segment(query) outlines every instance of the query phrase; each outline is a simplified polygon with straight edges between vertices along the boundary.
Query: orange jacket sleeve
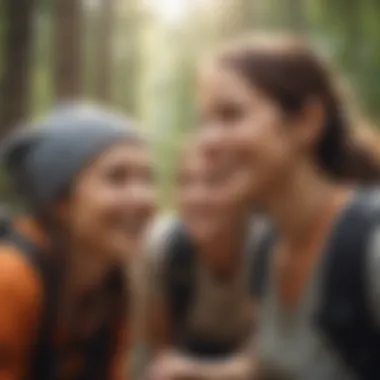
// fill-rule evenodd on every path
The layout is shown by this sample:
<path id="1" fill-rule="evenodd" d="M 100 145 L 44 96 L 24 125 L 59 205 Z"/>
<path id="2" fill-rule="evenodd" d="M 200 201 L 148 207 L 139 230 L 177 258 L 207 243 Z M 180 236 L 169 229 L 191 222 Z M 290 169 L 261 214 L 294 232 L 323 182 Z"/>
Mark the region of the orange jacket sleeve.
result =
<path id="1" fill-rule="evenodd" d="M 2 246 L 0 248 L 0 380 L 21 380 L 28 374 L 30 357 L 37 331 L 38 322 L 40 317 L 42 302 L 42 287 L 39 279 L 33 268 L 27 261 L 14 247 Z"/>

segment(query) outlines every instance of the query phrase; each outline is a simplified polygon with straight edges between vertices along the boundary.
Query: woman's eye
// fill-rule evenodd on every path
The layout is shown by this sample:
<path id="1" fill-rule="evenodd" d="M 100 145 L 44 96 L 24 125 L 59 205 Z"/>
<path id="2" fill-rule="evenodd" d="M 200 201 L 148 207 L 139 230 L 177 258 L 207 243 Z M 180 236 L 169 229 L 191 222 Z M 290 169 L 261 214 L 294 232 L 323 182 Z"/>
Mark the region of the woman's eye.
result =
<path id="1" fill-rule="evenodd" d="M 127 180 L 128 176 L 128 174 L 124 167 L 116 167 L 111 169 L 110 169 L 105 173 L 105 177 L 107 181 L 115 185 L 121 185 Z"/>
<path id="2" fill-rule="evenodd" d="M 227 122 L 232 122 L 237 120 L 241 118 L 243 114 L 243 110 L 240 106 L 232 104 L 224 104 L 219 108 L 218 113 L 221 120 Z"/>

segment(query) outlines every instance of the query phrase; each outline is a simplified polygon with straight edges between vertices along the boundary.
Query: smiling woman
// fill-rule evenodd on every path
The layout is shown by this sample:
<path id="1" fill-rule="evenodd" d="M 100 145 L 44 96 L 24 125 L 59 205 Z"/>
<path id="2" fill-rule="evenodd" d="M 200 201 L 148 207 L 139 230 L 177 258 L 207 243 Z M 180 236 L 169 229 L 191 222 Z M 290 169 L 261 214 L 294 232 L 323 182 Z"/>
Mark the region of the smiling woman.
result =
<path id="1" fill-rule="evenodd" d="M 1 221 L 0 266 L 0 344 L 5 353 L 0 361 L 0 378 L 19 379 L 117 379 L 124 379 L 125 353 L 131 347 L 129 318 L 130 282 L 127 273 L 131 267 L 132 258 L 144 241 L 144 232 L 154 211 L 154 187 L 147 144 L 132 122 L 123 116 L 95 107 L 71 104 L 59 107 L 37 123 L 17 131 L 1 144 L 3 167 L 15 191 L 28 207 L 28 215 L 11 215 Z"/>

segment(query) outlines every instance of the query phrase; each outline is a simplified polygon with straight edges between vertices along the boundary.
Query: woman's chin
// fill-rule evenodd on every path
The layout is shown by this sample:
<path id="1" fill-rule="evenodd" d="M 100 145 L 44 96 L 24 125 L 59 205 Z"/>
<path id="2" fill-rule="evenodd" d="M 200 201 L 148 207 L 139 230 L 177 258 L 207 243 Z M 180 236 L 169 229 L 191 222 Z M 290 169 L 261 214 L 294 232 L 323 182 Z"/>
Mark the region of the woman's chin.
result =
<path id="1" fill-rule="evenodd" d="M 138 256 L 143 246 L 142 241 L 142 236 L 124 236 L 122 237 L 113 239 L 113 258 L 115 262 L 121 263 L 128 263 L 132 259 L 137 256 Z"/>

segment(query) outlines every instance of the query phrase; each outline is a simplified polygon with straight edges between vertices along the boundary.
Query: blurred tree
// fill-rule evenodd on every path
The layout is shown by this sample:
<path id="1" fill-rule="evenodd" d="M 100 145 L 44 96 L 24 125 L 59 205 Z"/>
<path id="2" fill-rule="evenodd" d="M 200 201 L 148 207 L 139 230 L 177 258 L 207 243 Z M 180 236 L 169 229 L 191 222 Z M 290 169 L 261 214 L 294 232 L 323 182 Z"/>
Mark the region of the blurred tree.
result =
<path id="1" fill-rule="evenodd" d="M 216 0 L 214 7 L 215 7 L 215 19 L 217 31 L 220 38 L 227 38 L 244 33 L 254 28 L 256 19 L 256 5 L 254 1 L 240 0 Z"/>
<path id="2" fill-rule="evenodd" d="M 55 0 L 54 19 L 55 36 L 54 49 L 53 73 L 54 93 L 56 100 L 63 101 L 75 98 L 82 94 L 82 46 L 81 42 L 82 38 L 82 25 L 83 5 L 81 0 Z"/>
<path id="3" fill-rule="evenodd" d="M 294 32 L 301 33 L 307 33 L 308 29 L 307 24 L 307 18 L 306 20 L 307 15 L 305 11 L 304 2 L 303 0 L 287 0 L 287 11 L 288 25 L 290 29 Z"/>
<path id="4" fill-rule="evenodd" d="M 139 114 L 140 108 L 140 98 L 139 93 L 141 81 L 142 63 L 142 46 L 141 31 L 144 23 L 145 17 L 140 0 L 123 0 L 118 3 L 119 7 L 114 19 L 115 25 L 115 38 L 114 42 L 116 60 L 114 68 L 113 94 L 115 103 L 126 110 L 130 114 L 135 117 Z"/>
<path id="5" fill-rule="evenodd" d="M 318 37 L 330 54 L 330 57 L 349 80 L 350 84 L 358 95 L 356 99 L 365 110 L 373 117 L 380 121 L 380 113 L 378 105 L 378 101 L 380 94 L 380 88 L 377 83 L 380 75 L 380 23 L 378 22 L 380 13 L 380 2 L 373 0 L 353 1 L 337 0 L 322 3 L 316 0 L 309 0 L 307 9 L 309 17 L 308 22 L 312 29 L 313 35 Z"/>
<path id="6" fill-rule="evenodd" d="M 89 6 L 90 2 L 84 2 L 82 31 L 83 33 L 83 60 L 82 65 L 83 69 L 82 71 L 83 91 L 85 98 L 92 98 L 96 96 L 97 80 L 97 69 L 98 67 L 96 61 L 98 53 L 98 32 L 99 10 L 99 6 Z"/>
<path id="7" fill-rule="evenodd" d="M 36 0 L 35 13 L 36 11 L 33 49 L 32 78 L 31 91 L 33 95 L 31 99 L 31 109 L 32 115 L 39 115 L 48 110 L 52 102 L 52 83 L 53 41 L 53 37 L 51 31 L 53 27 L 53 14 L 54 8 L 51 0 Z"/>
<path id="8" fill-rule="evenodd" d="M 96 60 L 98 67 L 96 78 L 96 94 L 98 98 L 105 101 L 110 100 L 112 85 L 112 67 L 113 59 L 112 61 L 113 54 L 112 43 L 114 19 L 114 0 L 102 0 L 99 12 L 99 16 L 97 28 L 97 55 Z"/>
<path id="9" fill-rule="evenodd" d="M 30 94 L 29 90 L 31 53 L 32 53 L 33 10 L 34 0 L 5 0 L 3 4 L 6 23 L 6 29 L 4 41 L 5 45 L 4 52 L 4 61 L 3 74 L 1 86 L 0 117 L 0 138 L 4 136 L 12 127 L 12 125 L 28 115 Z"/>

